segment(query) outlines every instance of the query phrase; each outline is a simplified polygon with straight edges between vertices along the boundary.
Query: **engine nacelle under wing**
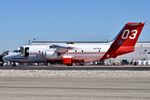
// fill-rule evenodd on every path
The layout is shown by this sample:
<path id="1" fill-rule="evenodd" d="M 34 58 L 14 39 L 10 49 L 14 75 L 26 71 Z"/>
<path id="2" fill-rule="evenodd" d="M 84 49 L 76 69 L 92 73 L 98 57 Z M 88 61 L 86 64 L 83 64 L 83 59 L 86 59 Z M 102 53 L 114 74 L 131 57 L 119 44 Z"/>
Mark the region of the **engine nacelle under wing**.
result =
<path id="1" fill-rule="evenodd" d="M 52 57 L 57 56 L 55 54 L 55 50 L 50 50 L 42 52 L 42 56 L 47 59 L 51 59 Z"/>

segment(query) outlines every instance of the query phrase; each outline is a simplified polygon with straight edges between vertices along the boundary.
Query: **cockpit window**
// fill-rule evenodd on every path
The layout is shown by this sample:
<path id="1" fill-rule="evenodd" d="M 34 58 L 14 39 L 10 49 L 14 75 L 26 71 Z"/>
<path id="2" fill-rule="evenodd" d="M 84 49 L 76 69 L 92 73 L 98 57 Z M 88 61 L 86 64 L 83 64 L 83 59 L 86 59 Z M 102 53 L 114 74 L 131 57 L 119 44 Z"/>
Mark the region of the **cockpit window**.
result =
<path id="1" fill-rule="evenodd" d="M 20 53 L 22 51 L 20 50 L 15 50 L 12 52 Z"/>

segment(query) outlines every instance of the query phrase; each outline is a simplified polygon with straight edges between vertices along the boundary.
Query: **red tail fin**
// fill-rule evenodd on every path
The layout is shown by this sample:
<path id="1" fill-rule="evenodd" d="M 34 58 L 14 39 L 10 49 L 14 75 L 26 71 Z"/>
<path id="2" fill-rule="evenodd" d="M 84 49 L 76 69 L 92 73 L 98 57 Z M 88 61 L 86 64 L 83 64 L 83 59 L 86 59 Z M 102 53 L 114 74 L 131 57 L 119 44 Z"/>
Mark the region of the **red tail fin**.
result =
<path id="1" fill-rule="evenodd" d="M 120 55 L 127 53 L 132 52 L 134 51 L 134 47 L 142 30 L 144 26 L 144 23 L 142 22 L 137 22 L 139 23 L 133 22 L 132 22 L 125 24 L 125 25 L 116 38 L 109 49 L 106 53 L 101 59 L 101 60 L 109 58 L 114 58 Z"/>

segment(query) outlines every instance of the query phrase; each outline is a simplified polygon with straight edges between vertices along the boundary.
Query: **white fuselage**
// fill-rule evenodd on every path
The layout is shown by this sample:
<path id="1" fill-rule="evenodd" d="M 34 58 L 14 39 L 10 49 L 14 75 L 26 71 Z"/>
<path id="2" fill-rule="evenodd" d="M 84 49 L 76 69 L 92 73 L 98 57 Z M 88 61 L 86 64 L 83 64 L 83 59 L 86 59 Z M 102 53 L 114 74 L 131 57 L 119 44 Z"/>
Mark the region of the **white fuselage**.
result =
<path id="1" fill-rule="evenodd" d="M 27 63 L 38 63 L 47 62 L 47 60 L 50 60 L 58 57 L 54 54 L 58 48 L 58 47 L 56 45 L 60 46 L 59 50 L 61 47 L 65 47 L 61 49 L 63 49 L 69 47 L 73 48 L 72 49 L 68 49 L 62 56 L 63 57 L 70 56 L 74 58 L 86 59 L 84 60 L 87 62 L 95 61 L 99 59 L 100 59 L 100 57 L 106 53 L 109 48 L 111 44 L 112 43 L 76 43 L 72 44 L 62 43 L 49 43 L 51 44 L 43 45 L 27 45 L 22 47 L 24 48 L 29 47 L 29 55 L 30 56 L 26 57 L 19 52 L 14 52 L 4 57 L 4 60 L 12 62 Z M 18 50 L 20 50 L 19 48 Z M 54 45 L 56 46 L 53 46 Z"/>

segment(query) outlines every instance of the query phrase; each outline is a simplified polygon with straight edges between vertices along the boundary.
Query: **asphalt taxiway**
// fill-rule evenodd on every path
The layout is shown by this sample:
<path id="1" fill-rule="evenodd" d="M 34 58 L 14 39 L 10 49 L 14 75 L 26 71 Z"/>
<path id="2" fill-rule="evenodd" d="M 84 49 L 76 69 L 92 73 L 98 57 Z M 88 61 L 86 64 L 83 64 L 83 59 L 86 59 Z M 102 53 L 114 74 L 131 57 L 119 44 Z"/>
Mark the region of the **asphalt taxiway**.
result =
<path id="1" fill-rule="evenodd" d="M 149 100 L 150 98 L 150 78 L 117 78 L 119 79 L 113 78 L 63 78 L 42 78 L 12 77 L 0 77 L 0 99 L 5 100 L 56 100 Z"/>
<path id="2" fill-rule="evenodd" d="M 150 67 L 148 66 L 74 66 L 70 67 L 64 66 L 19 66 L 13 67 L 9 66 L 5 66 L 0 68 L 0 99 L 5 100 L 42 100 L 97 100 L 150 100 Z"/>

